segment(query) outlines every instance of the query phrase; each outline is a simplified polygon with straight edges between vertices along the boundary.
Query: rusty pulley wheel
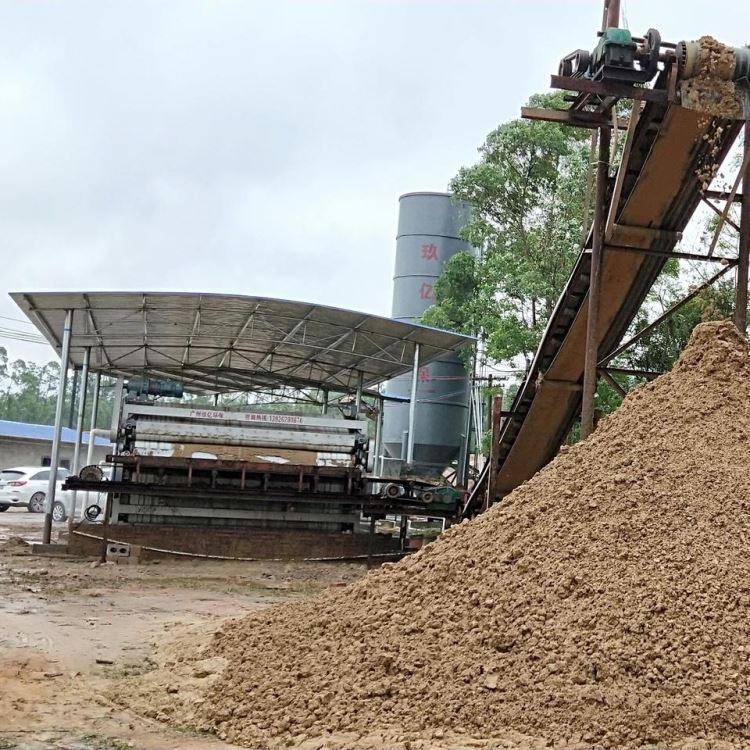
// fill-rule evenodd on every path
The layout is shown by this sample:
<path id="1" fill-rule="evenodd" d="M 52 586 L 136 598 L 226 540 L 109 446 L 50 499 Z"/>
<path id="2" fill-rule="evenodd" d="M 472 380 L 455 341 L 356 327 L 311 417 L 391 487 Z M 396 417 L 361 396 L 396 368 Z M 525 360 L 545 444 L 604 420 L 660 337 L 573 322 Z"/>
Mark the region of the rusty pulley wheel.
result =
<path id="1" fill-rule="evenodd" d="M 102 481 L 104 474 L 102 469 L 97 465 L 90 465 L 82 468 L 79 474 L 79 478 L 83 481 Z"/>

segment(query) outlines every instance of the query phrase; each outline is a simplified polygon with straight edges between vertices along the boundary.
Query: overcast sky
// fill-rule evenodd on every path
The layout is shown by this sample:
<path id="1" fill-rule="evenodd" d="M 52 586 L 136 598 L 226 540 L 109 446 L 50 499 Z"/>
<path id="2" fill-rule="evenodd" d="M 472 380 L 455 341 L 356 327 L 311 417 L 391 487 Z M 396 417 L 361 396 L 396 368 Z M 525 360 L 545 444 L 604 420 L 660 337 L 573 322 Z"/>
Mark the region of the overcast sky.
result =
<path id="1" fill-rule="evenodd" d="M 594 46 L 602 0 L 374 0 L 233 2 L 217 0 L 46 2 L 0 2 L 0 230 L 1 253 L 0 316 L 22 317 L 6 293 L 15 290 L 161 290 L 241 293 L 312 301 L 389 315 L 399 194 L 415 190 L 444 190 L 459 167 L 472 162 L 487 132 L 513 116 L 531 93 L 544 90 L 561 57 L 576 48 Z M 735 1 L 631 0 L 623 3 L 630 28 L 638 35 L 653 25 L 670 41 L 710 34 L 737 46 L 750 37 L 750 5 Z M 52 350 L 1 338 L 11 355 L 46 361 Z M 22 323 L 0 318 L 0 326 L 27 329 Z"/>

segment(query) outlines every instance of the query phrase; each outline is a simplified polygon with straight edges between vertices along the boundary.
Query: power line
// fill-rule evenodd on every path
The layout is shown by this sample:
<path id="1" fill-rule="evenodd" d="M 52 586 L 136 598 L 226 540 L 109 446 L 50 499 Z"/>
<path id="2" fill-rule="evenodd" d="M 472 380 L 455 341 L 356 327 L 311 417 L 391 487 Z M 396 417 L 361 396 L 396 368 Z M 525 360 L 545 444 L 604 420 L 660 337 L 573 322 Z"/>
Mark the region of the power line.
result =
<path id="1" fill-rule="evenodd" d="M 20 341 L 27 343 L 44 344 L 48 344 L 47 340 L 39 334 L 34 333 L 13 328 L 9 328 L 0 326 L 0 339 Z"/>
<path id="2" fill-rule="evenodd" d="M 31 321 L 24 319 L 17 318 L 1 315 L 0 314 L 0 319 L 7 320 L 32 326 L 33 328 L 34 324 Z"/>

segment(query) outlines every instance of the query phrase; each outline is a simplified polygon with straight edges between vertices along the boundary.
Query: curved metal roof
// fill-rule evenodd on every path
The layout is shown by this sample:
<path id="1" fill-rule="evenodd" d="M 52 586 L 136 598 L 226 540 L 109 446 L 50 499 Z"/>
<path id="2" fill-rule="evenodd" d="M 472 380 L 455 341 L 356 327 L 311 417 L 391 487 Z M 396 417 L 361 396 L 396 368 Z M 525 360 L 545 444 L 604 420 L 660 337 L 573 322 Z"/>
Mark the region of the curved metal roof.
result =
<path id="1" fill-rule="evenodd" d="M 91 347 L 91 370 L 111 375 L 140 376 L 179 379 L 191 391 L 239 391 L 278 386 L 319 387 L 353 392 L 361 378 L 366 388 L 412 369 L 416 344 L 420 345 L 420 363 L 425 363 L 473 343 L 472 337 L 358 312 L 314 304 L 259 297 L 189 293 L 69 292 L 17 292 L 10 295 L 59 354 L 66 310 L 73 310 L 71 362 L 81 366 L 85 348 Z"/>

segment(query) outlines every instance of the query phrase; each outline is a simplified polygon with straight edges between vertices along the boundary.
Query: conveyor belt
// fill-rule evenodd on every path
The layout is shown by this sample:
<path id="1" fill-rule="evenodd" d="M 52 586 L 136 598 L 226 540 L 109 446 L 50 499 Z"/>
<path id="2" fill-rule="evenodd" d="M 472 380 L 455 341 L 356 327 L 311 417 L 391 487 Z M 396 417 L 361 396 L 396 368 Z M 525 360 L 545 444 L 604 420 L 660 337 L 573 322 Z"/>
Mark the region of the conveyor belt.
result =
<path id="1" fill-rule="evenodd" d="M 501 433 L 495 500 L 501 498 L 532 476 L 554 457 L 580 409 L 584 359 L 590 267 L 591 237 L 586 249 L 580 254 L 547 326 L 530 370 L 514 401 Z M 700 201 L 699 186 L 695 172 L 705 155 L 707 146 L 703 136 L 711 128 L 720 125 L 724 129 L 718 141 L 719 158 L 723 159 L 738 134 L 741 123 L 729 120 L 709 122 L 694 111 L 670 103 L 648 102 L 644 107 L 634 133 L 627 161 L 621 168 L 626 170 L 615 216 L 616 224 L 647 229 L 639 234 L 648 238 L 644 247 L 656 251 L 671 251 Z M 618 249 L 608 243 L 603 252 L 598 338 L 600 358 L 614 349 L 623 337 L 668 258 L 637 251 Z M 655 83 L 656 88 L 666 87 L 666 76 L 664 72 Z M 607 198 L 608 207 L 613 193 L 611 180 Z"/>

